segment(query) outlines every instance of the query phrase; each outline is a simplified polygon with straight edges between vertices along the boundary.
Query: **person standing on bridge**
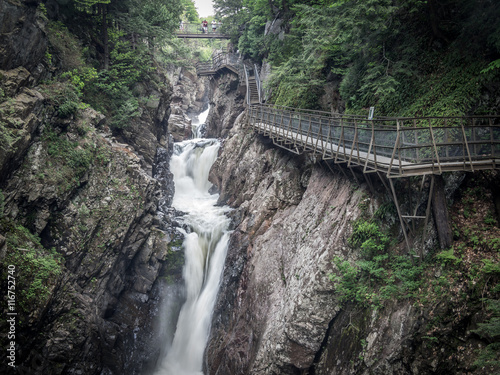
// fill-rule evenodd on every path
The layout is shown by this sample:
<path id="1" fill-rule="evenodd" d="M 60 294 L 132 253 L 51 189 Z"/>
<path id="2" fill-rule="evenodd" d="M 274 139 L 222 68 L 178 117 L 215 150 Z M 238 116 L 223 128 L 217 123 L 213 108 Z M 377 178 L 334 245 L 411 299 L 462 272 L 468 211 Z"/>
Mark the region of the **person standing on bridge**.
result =
<path id="1" fill-rule="evenodd" d="M 215 34 L 217 27 L 217 22 L 214 20 L 213 19 L 211 23 L 212 27 L 212 30 Z"/>
<path id="2" fill-rule="evenodd" d="M 202 25 L 203 33 L 208 33 L 208 24 L 207 20 L 203 20 Z"/>

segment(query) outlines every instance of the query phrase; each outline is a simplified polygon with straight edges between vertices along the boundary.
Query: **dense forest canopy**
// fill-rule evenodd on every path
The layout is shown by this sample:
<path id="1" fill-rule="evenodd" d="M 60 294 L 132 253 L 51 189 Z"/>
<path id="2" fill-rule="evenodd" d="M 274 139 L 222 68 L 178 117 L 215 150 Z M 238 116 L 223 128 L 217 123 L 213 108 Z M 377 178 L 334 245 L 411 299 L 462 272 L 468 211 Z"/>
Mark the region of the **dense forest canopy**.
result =
<path id="1" fill-rule="evenodd" d="M 176 38 L 174 33 L 181 21 L 198 22 L 199 18 L 193 0 L 69 0 L 67 1 L 50 1 L 39 5 L 42 12 L 49 20 L 49 35 L 50 45 L 46 55 L 48 63 L 60 73 L 56 79 L 47 85 L 46 89 L 51 95 L 61 114 L 68 116 L 76 111 L 79 106 L 89 105 L 107 115 L 109 124 L 116 129 L 126 126 L 128 120 L 138 114 L 140 96 L 137 87 L 138 83 L 152 79 L 157 64 L 183 63 L 194 53 L 189 54 L 189 46 L 183 44 Z"/>
<path id="2" fill-rule="evenodd" d="M 491 104 L 484 92 L 492 92 L 497 85 L 500 60 L 500 2 L 493 0 L 316 0 L 307 1 L 287 0 L 276 1 L 215 0 L 213 5 L 219 16 L 225 16 L 224 24 L 233 37 L 233 41 L 244 54 L 256 60 L 267 60 L 274 69 L 268 87 L 272 95 L 271 100 L 279 104 L 318 109 L 326 85 L 333 85 L 339 91 L 348 111 L 362 112 L 375 105 L 378 113 L 416 115 L 456 115 L 487 111 Z"/>

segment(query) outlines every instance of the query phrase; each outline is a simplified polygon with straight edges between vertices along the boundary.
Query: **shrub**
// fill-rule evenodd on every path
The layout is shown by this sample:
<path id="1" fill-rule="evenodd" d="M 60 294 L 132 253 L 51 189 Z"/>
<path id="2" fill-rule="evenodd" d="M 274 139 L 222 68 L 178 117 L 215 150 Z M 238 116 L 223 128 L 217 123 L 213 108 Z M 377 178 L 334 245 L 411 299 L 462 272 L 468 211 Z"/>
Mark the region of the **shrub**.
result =
<path id="1" fill-rule="evenodd" d="M 443 263 L 444 264 L 451 264 L 455 265 L 459 264 L 462 260 L 462 259 L 455 256 L 453 247 L 449 249 L 442 251 L 436 255 L 436 259 Z"/>
<path id="2" fill-rule="evenodd" d="M 62 271 L 62 260 L 60 255 L 53 249 L 46 249 L 41 245 L 39 237 L 33 234 L 26 228 L 20 225 L 17 225 L 3 218 L 0 222 L 0 227 L 5 235 L 8 250 L 4 259 L 4 263 L 15 266 L 17 301 L 22 311 L 29 315 L 39 307 L 44 305 L 49 297 L 51 287 L 56 284 L 58 277 Z M 5 268 L 2 272 L 7 272 Z M 6 276 L 2 278 L 6 281 Z"/>
<path id="3" fill-rule="evenodd" d="M 62 118 L 66 118 L 76 113 L 79 107 L 81 92 L 71 82 L 65 81 L 67 82 L 51 82 L 41 87 L 41 91 L 45 94 L 50 103 L 57 109 L 58 115 Z"/>
<path id="4" fill-rule="evenodd" d="M 415 295 L 422 283 L 421 277 L 423 266 L 413 264 L 410 256 L 396 256 L 389 253 L 387 249 L 389 242 L 388 236 L 384 234 L 376 223 L 359 219 L 353 225 L 353 232 L 349 240 L 350 245 L 361 250 L 361 259 L 352 264 L 338 257 L 332 259 L 339 273 L 330 275 L 330 279 L 336 283 L 335 287 L 342 301 L 354 301 L 366 307 L 379 307 L 387 300 L 395 298 L 408 298 Z"/>
<path id="5" fill-rule="evenodd" d="M 495 374 L 500 373 L 500 361 L 498 355 L 500 348 L 500 342 L 497 341 L 500 336 L 500 300 L 494 300 L 490 299 L 486 301 L 487 307 L 491 312 L 491 318 L 484 323 L 478 323 L 479 328 L 472 331 L 481 337 L 489 340 L 490 342 L 484 349 L 480 350 L 478 359 L 474 363 L 475 366 L 482 367 L 491 367 L 492 370 L 496 370 Z"/>

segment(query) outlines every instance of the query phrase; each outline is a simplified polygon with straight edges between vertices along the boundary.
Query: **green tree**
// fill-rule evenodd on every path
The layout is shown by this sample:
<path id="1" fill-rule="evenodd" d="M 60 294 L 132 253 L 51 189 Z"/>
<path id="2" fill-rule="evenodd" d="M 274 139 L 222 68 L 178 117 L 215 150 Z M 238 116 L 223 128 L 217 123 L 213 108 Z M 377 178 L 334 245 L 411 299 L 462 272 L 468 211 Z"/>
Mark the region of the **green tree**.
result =
<path id="1" fill-rule="evenodd" d="M 403 108 L 408 108 L 406 114 L 411 115 L 419 112 L 439 115 L 465 113 L 474 100 L 478 100 L 481 86 L 498 73 L 500 53 L 500 3 L 487 0 L 346 0 L 256 0 L 215 0 L 214 6 L 232 40 L 245 55 L 257 60 L 266 59 L 271 62 L 273 75 L 268 87 L 273 94 L 271 100 L 283 104 L 300 104 L 313 108 L 318 106 L 318 99 L 322 94 L 322 86 L 334 81 L 350 111 L 359 112 L 368 107 L 376 105 L 378 111 L 388 114 L 395 114 Z M 264 34 L 265 26 L 279 24 L 280 36 Z M 423 98 L 417 103 L 416 96 Z"/>
<path id="2" fill-rule="evenodd" d="M 87 13 L 93 14 L 97 12 L 100 17 L 100 28 L 101 40 L 100 40 L 103 51 L 103 69 L 109 69 L 109 47 L 108 24 L 108 6 L 111 2 L 111 0 L 74 0 L 75 5 L 77 10 Z"/>
<path id="3" fill-rule="evenodd" d="M 146 41 L 147 46 L 153 51 L 157 45 L 162 44 L 178 27 L 183 9 L 180 2 L 172 0 L 125 0 L 118 4 L 114 8 L 114 16 L 120 26 L 124 28 L 127 34 L 133 41 L 134 45 L 140 41 Z"/>
<path id="4" fill-rule="evenodd" d="M 197 11 L 194 3 L 193 0 L 181 0 L 183 8 L 183 12 L 182 19 L 186 21 L 192 23 L 198 23 L 199 21 L 199 15 Z"/>

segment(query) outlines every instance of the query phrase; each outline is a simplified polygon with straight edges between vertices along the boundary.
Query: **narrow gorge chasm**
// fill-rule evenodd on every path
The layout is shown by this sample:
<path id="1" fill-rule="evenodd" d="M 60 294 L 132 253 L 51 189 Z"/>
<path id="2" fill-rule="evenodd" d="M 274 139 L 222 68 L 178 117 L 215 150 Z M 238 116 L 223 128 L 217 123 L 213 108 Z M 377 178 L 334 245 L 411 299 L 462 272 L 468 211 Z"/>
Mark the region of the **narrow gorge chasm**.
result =
<path id="1" fill-rule="evenodd" d="M 197 74 L 196 64 L 208 53 L 231 50 L 265 80 L 266 98 L 271 96 L 272 66 L 219 41 L 190 42 L 156 29 L 159 17 L 163 28 L 180 28 L 194 3 L 190 1 L 117 2 L 104 0 L 0 0 L 0 285 L 2 300 L 0 327 L 0 374 L 67 375 L 487 375 L 500 373 L 498 318 L 500 235 L 500 176 L 497 169 L 467 172 L 446 172 L 429 181 L 416 177 L 394 179 L 394 196 L 384 175 L 330 160 L 321 160 L 308 150 L 296 154 L 250 125 L 250 79 L 225 66 L 210 74 Z M 333 77 L 318 100 L 334 116 L 346 108 L 338 94 L 338 76 Z M 276 19 L 267 23 L 263 32 L 281 43 L 285 30 L 277 4 Z M 399 209 L 415 213 L 402 224 Z M 493 83 L 491 89 L 482 102 L 495 102 Z M 290 11 L 287 1 L 282 10 Z"/>

